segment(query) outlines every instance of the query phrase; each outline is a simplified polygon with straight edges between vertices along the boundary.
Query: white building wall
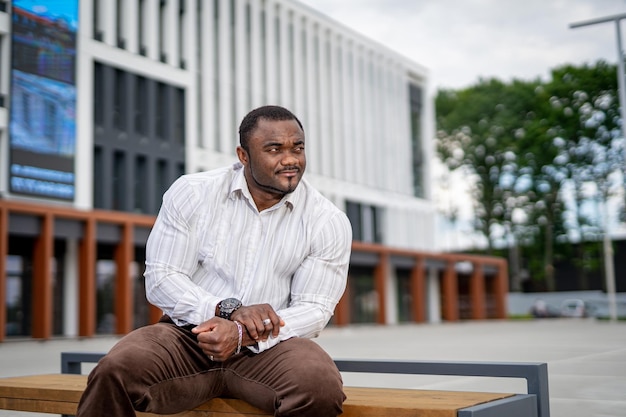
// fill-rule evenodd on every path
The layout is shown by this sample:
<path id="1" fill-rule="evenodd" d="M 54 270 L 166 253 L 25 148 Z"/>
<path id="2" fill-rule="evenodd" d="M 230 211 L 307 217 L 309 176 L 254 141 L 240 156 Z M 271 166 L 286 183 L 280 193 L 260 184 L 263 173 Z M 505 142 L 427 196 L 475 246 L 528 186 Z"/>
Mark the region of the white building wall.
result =
<path id="1" fill-rule="evenodd" d="M 76 137 L 81 139 L 76 141 L 75 171 L 81 175 L 75 175 L 75 199 L 74 203 L 76 207 L 87 210 L 92 208 L 93 204 L 93 138 L 94 124 L 92 115 L 94 86 L 93 84 L 94 64 L 89 45 L 94 42 L 91 36 L 85 36 L 94 32 L 92 16 L 93 16 L 93 9 L 91 4 L 85 2 L 79 6 L 79 36 L 77 36 L 76 83 Z M 103 22 L 96 22 L 97 26 L 102 28 Z"/>
<path id="2" fill-rule="evenodd" d="M 413 197 L 408 89 L 409 83 L 419 84 L 426 95 L 428 75 L 425 69 L 388 49 L 340 25 L 308 7 L 290 0 L 167 0 L 162 4 L 155 0 L 100 1 L 96 21 L 93 0 L 81 0 L 77 69 L 77 173 L 75 206 L 87 209 L 92 205 L 93 123 L 93 66 L 96 61 L 183 88 L 186 92 L 186 168 L 188 172 L 212 169 L 235 161 L 239 121 L 249 109 L 264 104 L 281 104 L 293 109 L 303 122 L 307 136 L 308 177 L 324 194 L 343 204 L 352 201 L 384 208 L 384 245 L 430 250 L 434 247 L 434 206 L 430 201 Z M 422 124 L 423 144 L 426 164 L 432 159 L 434 127 L 432 102 L 425 98 Z M 0 191 L 6 190 L 7 145 L 5 109 L 0 108 L 0 162 L 4 168 L 0 174 Z M 0 16 L 0 43 L 7 46 L 8 16 Z M 0 78 L 0 93 L 8 93 L 8 68 L 5 63 Z M 93 39 L 94 29 L 99 31 L 100 40 Z M 427 198 L 432 193 L 426 180 Z M 2 47 L 4 58 L 9 48 Z"/>
<path id="3" fill-rule="evenodd" d="M 307 137 L 308 179 L 342 209 L 350 201 L 383 208 L 383 245 L 429 251 L 434 249 L 434 205 L 431 200 L 430 162 L 433 158 L 434 116 L 433 103 L 425 97 L 422 123 L 426 200 L 413 197 L 408 87 L 410 82 L 420 85 L 425 95 L 428 90 L 428 74 L 424 68 L 299 3 L 288 0 L 166 0 L 162 6 L 158 0 L 101 0 L 94 20 L 94 0 L 81 0 L 77 52 L 77 93 L 76 194 L 74 206 L 90 210 L 93 200 L 93 75 L 95 61 L 182 88 L 186 91 L 186 172 L 206 170 L 234 162 L 238 123 L 247 111 L 264 104 L 279 104 L 293 109 L 304 125 Z M 10 74 L 10 16 L 0 12 L 0 94 L 8 97 Z M 6 107 L 0 107 L 0 194 L 8 191 L 8 116 Z M 429 321 L 438 321 L 437 282 L 432 273 L 429 277 Z M 75 304 L 66 306 L 66 334 L 76 334 Z M 77 271 L 68 271 L 66 299 L 76 299 L 73 290 Z M 395 278 L 388 282 L 388 309 L 395 305 Z M 77 256 L 74 242 L 67 253 L 70 258 Z M 397 319 L 390 309 L 387 316 Z M 93 39 L 97 30 L 99 40 Z"/>
<path id="4" fill-rule="evenodd" d="M 235 76 L 234 85 L 236 93 L 235 100 L 235 112 L 234 116 L 235 120 L 241 120 L 250 109 L 249 93 L 250 89 L 248 74 L 250 70 L 249 54 L 250 50 L 249 39 L 247 36 L 247 30 L 245 22 L 246 16 L 246 9 L 248 6 L 248 0 L 237 0 L 235 3 L 235 17 L 234 15 L 235 25 L 234 35 L 235 41 Z M 232 134 L 236 135 L 236 131 Z"/>

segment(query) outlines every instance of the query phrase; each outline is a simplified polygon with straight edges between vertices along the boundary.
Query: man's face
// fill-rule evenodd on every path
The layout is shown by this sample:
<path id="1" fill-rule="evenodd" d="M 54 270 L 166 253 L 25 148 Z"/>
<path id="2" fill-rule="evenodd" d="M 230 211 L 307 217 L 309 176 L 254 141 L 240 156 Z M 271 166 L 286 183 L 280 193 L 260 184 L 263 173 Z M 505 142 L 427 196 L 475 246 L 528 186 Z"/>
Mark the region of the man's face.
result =
<path id="1" fill-rule="evenodd" d="M 285 194 L 293 192 L 300 181 L 304 172 L 306 165 L 304 145 L 304 133 L 296 121 L 292 120 L 275 121 L 261 118 L 257 121 L 257 126 L 250 136 L 247 151 L 240 147 L 236 150 L 244 168 L 248 186 L 255 201 L 259 205 L 259 199 L 276 202 L 282 198 Z"/>

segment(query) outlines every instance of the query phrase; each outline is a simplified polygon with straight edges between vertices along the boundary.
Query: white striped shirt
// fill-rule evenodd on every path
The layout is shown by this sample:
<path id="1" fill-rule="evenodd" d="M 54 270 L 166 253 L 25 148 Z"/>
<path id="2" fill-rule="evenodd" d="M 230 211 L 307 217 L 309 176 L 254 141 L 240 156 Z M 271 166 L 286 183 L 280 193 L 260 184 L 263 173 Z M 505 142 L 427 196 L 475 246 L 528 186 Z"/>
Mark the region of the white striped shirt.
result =
<path id="1" fill-rule="evenodd" d="M 258 212 L 245 181 L 242 164 L 237 163 L 231 167 L 182 176 L 164 194 L 163 203 L 146 245 L 146 288 L 148 301 L 160 308 L 178 325 L 198 324 L 214 316 L 216 305 L 225 298 L 232 297 L 240 299 L 244 305 L 269 303 L 285 323 L 278 336 L 250 348 L 257 353 L 291 337 L 316 337 L 328 322 L 345 288 L 352 240 L 351 226 L 345 214 L 302 179 L 296 189 L 271 208 Z"/>

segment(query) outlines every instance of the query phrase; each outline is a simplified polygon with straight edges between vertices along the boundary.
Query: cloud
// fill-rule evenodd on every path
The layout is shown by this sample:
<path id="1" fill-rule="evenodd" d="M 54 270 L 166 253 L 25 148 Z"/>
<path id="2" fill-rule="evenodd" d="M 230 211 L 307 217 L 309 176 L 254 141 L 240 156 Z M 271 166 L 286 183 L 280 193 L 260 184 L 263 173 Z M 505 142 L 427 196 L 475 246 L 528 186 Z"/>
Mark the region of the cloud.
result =
<path id="1" fill-rule="evenodd" d="M 551 69 L 569 63 L 575 64 L 592 63 L 600 59 L 616 63 L 617 55 L 615 25 L 611 23 L 575 29 L 568 28 L 571 23 L 602 17 L 626 13 L 626 0 L 532 0 L 516 1 L 482 0 L 305 0 L 302 2 L 342 23 L 350 28 L 430 69 L 434 87 L 459 88 L 470 85 L 480 78 L 496 77 L 505 80 L 516 78 L 530 79 L 547 77 Z"/>

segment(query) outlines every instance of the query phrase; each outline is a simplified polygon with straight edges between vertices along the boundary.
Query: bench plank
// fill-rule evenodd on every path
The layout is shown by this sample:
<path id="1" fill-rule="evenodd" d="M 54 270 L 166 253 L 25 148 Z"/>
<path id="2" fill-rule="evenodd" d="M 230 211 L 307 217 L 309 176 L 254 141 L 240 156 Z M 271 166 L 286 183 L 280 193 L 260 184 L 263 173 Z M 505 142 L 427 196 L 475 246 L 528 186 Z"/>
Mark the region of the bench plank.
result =
<path id="1" fill-rule="evenodd" d="M 379 417 L 392 415 L 396 417 L 408 417 L 418 415 L 424 417 L 456 417 L 458 410 L 513 396 L 515 394 L 447 391 L 375 388 L 345 387 L 347 398 L 344 404 L 344 417 L 366 416 Z M 0 409 L 60 414 L 75 414 L 78 402 L 86 385 L 87 375 L 57 374 L 0 378 Z M 223 398 L 217 398 L 207 402 L 192 410 L 177 414 L 176 417 L 231 417 L 238 416 L 261 417 L 270 415 L 240 400 Z M 158 416 L 156 414 L 136 413 L 142 417 Z"/>
<path id="2" fill-rule="evenodd" d="M 406 389 L 343 387 L 348 398 L 344 403 L 344 412 L 341 416 L 354 417 L 365 415 L 370 416 L 383 416 L 406 417 L 418 415 L 415 411 L 419 410 L 420 417 L 457 417 L 457 410 L 512 396 L 514 394 L 449 391 L 442 391 Z"/>

